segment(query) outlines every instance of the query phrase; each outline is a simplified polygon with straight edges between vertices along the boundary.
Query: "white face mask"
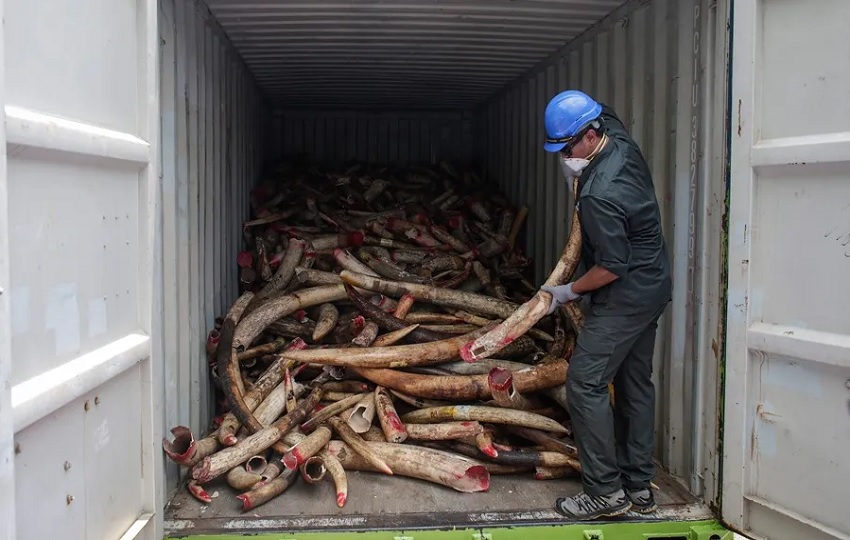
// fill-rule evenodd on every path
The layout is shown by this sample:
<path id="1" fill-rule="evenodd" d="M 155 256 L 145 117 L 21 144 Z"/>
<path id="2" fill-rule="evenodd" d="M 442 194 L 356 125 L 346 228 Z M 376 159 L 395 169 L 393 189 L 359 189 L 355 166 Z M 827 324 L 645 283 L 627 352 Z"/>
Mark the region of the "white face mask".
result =
<path id="1" fill-rule="evenodd" d="M 570 178 L 581 175 L 582 171 L 590 164 L 589 160 L 582 158 L 569 158 L 561 157 L 561 163 L 562 171 L 565 177 Z"/>
<path id="2" fill-rule="evenodd" d="M 574 177 L 580 176 L 584 169 L 589 165 L 591 161 L 599 152 L 608 140 L 607 134 L 603 136 L 595 150 L 588 156 L 590 159 L 571 157 L 566 157 L 560 156 L 560 162 L 562 171 L 566 180 L 570 180 Z"/>

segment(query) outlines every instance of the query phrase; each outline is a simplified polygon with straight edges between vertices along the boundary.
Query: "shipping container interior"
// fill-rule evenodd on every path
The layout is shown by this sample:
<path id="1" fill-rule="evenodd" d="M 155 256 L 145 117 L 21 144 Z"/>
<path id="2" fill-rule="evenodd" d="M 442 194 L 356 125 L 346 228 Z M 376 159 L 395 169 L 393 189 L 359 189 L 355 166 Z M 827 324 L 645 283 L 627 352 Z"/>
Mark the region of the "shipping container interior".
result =
<path id="1" fill-rule="evenodd" d="M 357 160 L 379 163 L 447 162 L 472 168 L 530 213 L 522 240 L 535 265 L 536 286 L 547 277 L 564 247 L 573 203 L 554 156 L 543 151 L 543 109 L 553 94 L 578 87 L 613 107 L 641 146 L 651 167 L 674 270 L 674 298 L 660 321 L 653 375 L 657 390 L 656 443 L 660 512 L 642 519 L 701 519 L 710 517 L 718 496 L 718 446 L 723 310 L 722 264 L 727 77 L 727 3 L 713 0 L 414 1 L 357 1 L 160 0 L 161 175 L 163 184 L 163 257 L 165 284 L 163 316 L 164 378 L 163 434 L 178 424 L 204 434 L 214 414 L 204 346 L 207 332 L 239 294 L 236 254 L 241 248 L 241 223 L 249 217 L 248 194 L 267 164 L 303 154 L 322 166 Z M 184 470 L 164 459 L 165 532 L 176 535 L 221 531 L 306 530 L 439 527 L 496 523 L 564 523 L 553 510 L 554 498 L 578 492 L 578 480 L 535 481 L 530 478 L 494 476 L 488 493 L 464 494 L 422 482 L 365 473 L 350 474 L 350 503 L 338 510 L 331 485 L 299 486 L 246 515 L 224 481 L 208 488 L 219 495 L 207 506 L 186 494 Z"/>

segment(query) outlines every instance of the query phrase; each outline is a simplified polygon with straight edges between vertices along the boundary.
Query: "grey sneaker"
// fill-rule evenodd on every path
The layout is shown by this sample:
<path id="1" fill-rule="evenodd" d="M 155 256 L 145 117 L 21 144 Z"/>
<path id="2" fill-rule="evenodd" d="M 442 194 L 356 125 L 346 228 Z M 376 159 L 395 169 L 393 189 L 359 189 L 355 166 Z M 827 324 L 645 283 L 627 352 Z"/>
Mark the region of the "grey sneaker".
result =
<path id="1" fill-rule="evenodd" d="M 569 518 L 582 521 L 595 519 L 605 516 L 609 517 L 621 515 L 629 511 L 632 505 L 624 490 L 620 489 L 612 494 L 603 496 L 595 496 L 582 492 L 572 497 L 566 498 L 557 498 L 555 505 L 556 511 Z"/>
<path id="2" fill-rule="evenodd" d="M 632 510 L 644 514 L 650 513 L 656 511 L 658 507 L 655 501 L 654 496 L 651 490 L 647 488 L 632 490 L 626 488 L 625 492 L 632 505 Z"/>

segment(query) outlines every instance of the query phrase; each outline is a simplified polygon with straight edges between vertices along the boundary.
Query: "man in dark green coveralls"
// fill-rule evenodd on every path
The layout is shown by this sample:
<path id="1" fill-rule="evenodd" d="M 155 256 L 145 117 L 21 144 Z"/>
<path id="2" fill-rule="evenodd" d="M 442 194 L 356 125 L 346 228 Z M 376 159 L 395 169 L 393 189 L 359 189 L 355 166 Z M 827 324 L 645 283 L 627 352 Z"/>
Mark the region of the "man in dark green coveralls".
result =
<path id="1" fill-rule="evenodd" d="M 586 520 L 621 514 L 631 510 L 648 513 L 657 509 L 649 483 L 654 475 L 653 453 L 655 397 L 651 374 L 657 321 L 671 298 L 671 271 L 651 174 L 639 148 L 614 112 L 581 92 L 571 90 L 560 93 L 551 100 L 545 112 L 546 151 L 557 153 L 569 186 L 575 176 L 580 177 L 576 204 L 582 231 L 582 262 L 586 271 L 579 279 L 566 285 L 541 288 L 553 294 L 552 312 L 557 306 L 589 296 L 585 326 L 579 333 L 567 375 L 568 403 L 583 471 L 583 493 L 556 501 L 556 510 L 572 519 Z M 612 412 L 607 387 L 613 380 L 615 404 Z"/>

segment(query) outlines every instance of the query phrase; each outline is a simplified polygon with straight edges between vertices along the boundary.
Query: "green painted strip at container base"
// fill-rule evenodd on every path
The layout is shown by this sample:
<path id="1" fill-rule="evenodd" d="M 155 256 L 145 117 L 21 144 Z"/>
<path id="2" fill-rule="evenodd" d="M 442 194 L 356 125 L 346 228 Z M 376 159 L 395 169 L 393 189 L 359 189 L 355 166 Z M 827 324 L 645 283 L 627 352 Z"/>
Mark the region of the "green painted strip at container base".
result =
<path id="1" fill-rule="evenodd" d="M 645 523 L 576 523 L 560 526 L 488 528 L 472 529 L 352 532 L 266 533 L 240 535 L 191 535 L 167 536 L 166 539 L 209 540 L 243 540 L 247 538 L 259 540 L 732 540 L 733 534 L 716 521 L 655 522 Z"/>

